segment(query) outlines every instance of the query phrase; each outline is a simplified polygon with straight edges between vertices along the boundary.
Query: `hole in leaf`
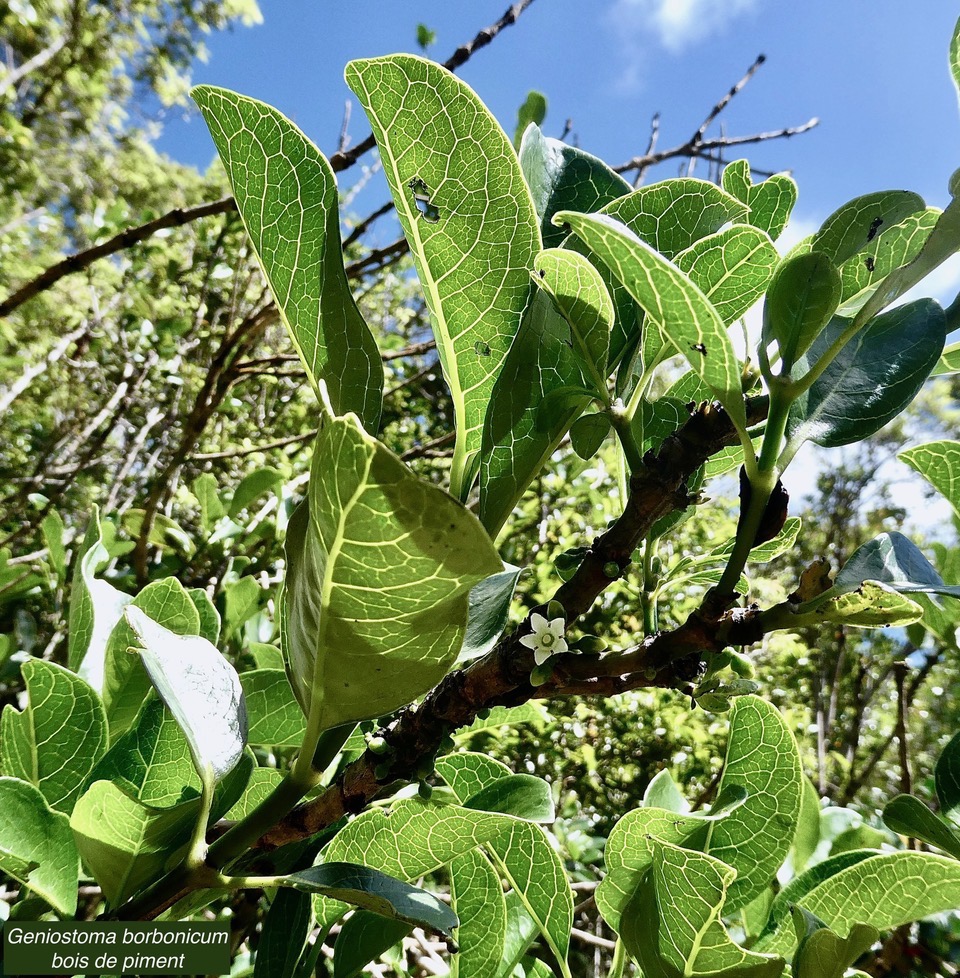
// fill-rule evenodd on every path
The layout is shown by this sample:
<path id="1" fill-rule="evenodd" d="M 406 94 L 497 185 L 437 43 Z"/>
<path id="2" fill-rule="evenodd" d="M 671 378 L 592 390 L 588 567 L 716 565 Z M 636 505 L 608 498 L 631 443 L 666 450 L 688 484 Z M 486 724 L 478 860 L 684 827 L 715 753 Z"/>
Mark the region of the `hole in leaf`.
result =
<path id="1" fill-rule="evenodd" d="M 474 343 L 474 349 L 478 356 L 487 357 L 491 356 L 491 349 L 488 343 L 479 340 Z"/>
<path id="2" fill-rule="evenodd" d="M 415 205 L 421 217 L 429 223 L 437 223 L 440 218 L 440 211 L 432 202 L 429 188 L 425 181 L 418 176 L 409 181 L 408 186 L 413 194 Z"/>

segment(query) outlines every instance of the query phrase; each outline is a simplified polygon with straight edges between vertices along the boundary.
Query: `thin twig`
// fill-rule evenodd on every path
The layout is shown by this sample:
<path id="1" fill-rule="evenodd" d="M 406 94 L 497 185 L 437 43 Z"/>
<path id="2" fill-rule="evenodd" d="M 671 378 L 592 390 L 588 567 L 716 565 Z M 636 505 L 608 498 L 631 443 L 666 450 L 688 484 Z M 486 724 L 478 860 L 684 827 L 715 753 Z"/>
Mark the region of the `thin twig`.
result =
<path id="1" fill-rule="evenodd" d="M 379 208 L 357 224 L 343 241 L 342 246 L 344 250 L 357 241 L 360 237 L 376 220 L 385 215 L 394 209 L 395 205 L 392 200 Z"/>

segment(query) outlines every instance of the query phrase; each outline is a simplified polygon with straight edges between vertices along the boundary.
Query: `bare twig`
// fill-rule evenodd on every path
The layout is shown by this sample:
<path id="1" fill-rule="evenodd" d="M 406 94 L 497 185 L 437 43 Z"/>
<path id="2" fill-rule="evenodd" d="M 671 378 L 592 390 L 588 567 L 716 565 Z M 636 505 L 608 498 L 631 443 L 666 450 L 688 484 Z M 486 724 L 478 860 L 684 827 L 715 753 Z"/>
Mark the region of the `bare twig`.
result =
<path id="1" fill-rule="evenodd" d="M 395 206 L 393 201 L 389 201 L 362 220 L 352 229 L 350 233 L 343 241 L 342 247 L 345 251 L 352 244 L 358 240 L 375 221 L 393 210 Z"/>
<path id="2" fill-rule="evenodd" d="M 344 109 L 342 122 L 339 136 L 337 152 L 342 153 L 348 149 L 350 139 L 348 130 L 352 112 L 352 100 L 346 99 L 344 105 Z"/>

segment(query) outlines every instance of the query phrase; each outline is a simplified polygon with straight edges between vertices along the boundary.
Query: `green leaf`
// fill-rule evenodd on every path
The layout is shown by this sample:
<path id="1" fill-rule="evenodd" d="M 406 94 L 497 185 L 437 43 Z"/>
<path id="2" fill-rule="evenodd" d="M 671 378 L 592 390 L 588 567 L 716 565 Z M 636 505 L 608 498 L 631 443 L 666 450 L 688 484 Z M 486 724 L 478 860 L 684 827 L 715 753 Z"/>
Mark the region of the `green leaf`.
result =
<path id="1" fill-rule="evenodd" d="M 356 412 L 370 430 L 376 431 L 381 411 L 383 370 L 376 342 L 357 308 L 347 280 L 342 259 L 336 181 L 328 162 L 313 143 L 281 113 L 261 102 L 221 88 L 200 85 L 191 91 L 206 121 L 230 179 L 238 209 L 280 313 L 315 390 L 324 381 L 335 413 Z"/>
<path id="2" fill-rule="evenodd" d="M 855 198 L 843 205 L 827 218 L 811 241 L 811 250 L 822 253 L 839 265 L 857 253 L 875 239 L 881 231 L 899 223 L 925 207 L 923 199 L 914 193 L 906 191 L 878 191 Z"/>
<path id="3" fill-rule="evenodd" d="M 110 748 L 92 770 L 87 782 L 110 781 L 132 798 L 151 808 L 170 808 L 200 796 L 201 782 L 194 767 L 187 742 L 175 719 L 155 693 L 150 692 L 132 726 L 113 742 Z"/>
<path id="4" fill-rule="evenodd" d="M 220 636 L 221 620 L 219 612 L 204 588 L 190 588 L 187 592 L 198 613 L 199 621 L 199 629 L 198 634 L 216 646 Z"/>
<path id="5" fill-rule="evenodd" d="M 549 824 L 555 820 L 556 814 L 550 786 L 546 781 L 533 775 L 512 773 L 485 787 L 462 801 L 464 807 L 483 811 L 498 812 L 529 821 Z"/>
<path id="6" fill-rule="evenodd" d="M 611 429 L 610 417 L 606 413 L 586 414 L 578 419 L 571 428 L 570 433 L 571 443 L 577 455 L 584 460 L 590 460 L 599 450 Z"/>
<path id="7" fill-rule="evenodd" d="M 751 208 L 747 222 L 765 232 L 773 239 L 777 239 L 787 224 L 798 195 L 798 189 L 794 180 L 786 173 L 774 174 L 755 186 L 752 182 L 748 160 L 743 159 L 730 162 L 724 168 L 721 181 L 724 190 Z"/>
<path id="8" fill-rule="evenodd" d="M 946 321 L 942 308 L 933 299 L 920 299 L 878 316 L 846 344 L 805 394 L 795 400 L 788 423 L 788 435 L 793 440 L 811 440 L 823 447 L 837 447 L 865 439 L 902 412 L 917 394 L 939 358 L 945 337 Z M 837 316 L 818 336 L 808 354 L 809 363 L 815 363 L 850 324 Z"/>
<path id="9" fill-rule="evenodd" d="M 526 489 L 559 444 L 570 425 L 584 411 L 597 384 L 585 378 L 570 343 L 570 327 L 546 292 L 536 289 L 529 308 L 492 391 L 489 410 L 484 424 L 480 470 L 480 518 L 490 534 L 495 537 Z"/>
<path id="10" fill-rule="evenodd" d="M 283 774 L 275 768 L 254 767 L 250 773 L 249 779 L 240 796 L 224 816 L 228 821 L 239 821 L 246 817 L 283 781 Z"/>
<path id="11" fill-rule="evenodd" d="M 931 853 L 902 851 L 896 853 L 872 855 L 834 874 L 797 900 L 800 905 L 838 933 L 845 934 L 856 924 L 864 924 L 885 930 L 960 906 L 960 861 Z M 796 938 L 792 927 L 781 925 L 777 930 L 760 941 L 757 948 L 769 953 L 789 954 L 795 948 Z"/>
<path id="12" fill-rule="evenodd" d="M 142 609 L 132 606 L 126 609 L 127 620 L 134 630 L 140 645 L 140 655 L 152 683 L 184 733 L 197 771 L 204 782 L 208 770 L 218 782 L 234 767 L 242 754 L 246 741 L 247 719 L 242 690 L 236 670 L 216 648 L 200 637 L 180 636 L 154 621 Z"/>
<path id="13" fill-rule="evenodd" d="M 107 644 L 103 685 L 104 704 L 112 740 L 130 727 L 151 687 L 150 679 L 138 656 L 130 654 L 128 650 L 137 644 L 136 635 L 129 623 L 123 617 L 116 625 Z M 139 609 L 167 629 L 180 635 L 197 636 L 200 629 L 200 616 L 197 607 L 181 584 L 174 578 L 166 578 L 148 584 L 133 600 L 130 606 Z"/>
<path id="14" fill-rule="evenodd" d="M 436 685 L 454 662 L 465 638 L 470 588 L 504 567 L 475 516 L 445 492 L 416 478 L 402 462 L 349 418 L 330 421 L 318 435 L 308 492 L 309 508 L 303 503 L 288 524 L 286 589 L 281 616 L 284 647 L 293 689 L 312 729 L 328 729 L 351 721 L 386 715 Z"/>
<path id="15" fill-rule="evenodd" d="M 529 978 L 521 962 L 538 934 L 535 923 L 526 911 L 520 898 L 515 892 L 509 891 L 506 895 L 507 918 L 504 936 L 504 951 L 500 964 L 495 973 L 497 978 Z M 551 972 L 545 978 L 552 978 Z"/>
<path id="16" fill-rule="evenodd" d="M 938 376 L 960 372 L 960 342 L 952 344 L 945 348 L 939 361 L 931 376 Z"/>
<path id="17" fill-rule="evenodd" d="M 909 465 L 928 481 L 931 485 L 947 499 L 956 512 L 960 515 L 960 441 L 941 440 L 923 444 L 899 453 L 898 457 Z"/>
<path id="18" fill-rule="evenodd" d="M 561 211 L 554 219 L 568 222 L 573 230 L 621 281 L 678 352 L 682 354 L 713 391 L 738 426 L 745 431 L 746 423 L 742 391 L 740 365 L 726 332 L 726 328 L 712 304 L 682 271 L 621 224 L 603 215 L 584 215 Z"/>
<path id="19" fill-rule="evenodd" d="M 821 811 L 819 793 L 809 778 L 804 777 L 801 804 L 796 833 L 793 840 L 791 853 L 792 857 L 791 863 L 795 876 L 803 871 L 819 845 L 820 835 Z"/>
<path id="20" fill-rule="evenodd" d="M 41 792 L 32 784 L 10 777 L 0 777 L 0 809 L 3 813 L 0 823 L 0 870 L 42 898 L 64 917 L 72 917 L 76 911 L 79 861 L 68 818 L 63 814 L 49 808 Z"/>
<path id="21" fill-rule="evenodd" d="M 643 806 L 647 808 L 657 808 L 682 814 L 687 814 L 690 810 L 689 804 L 683 795 L 668 769 L 663 769 L 650 781 L 643 795 Z"/>
<path id="22" fill-rule="evenodd" d="M 499 834 L 487 844 L 487 849 L 494 865 L 520 898 L 525 909 L 536 924 L 557 961 L 565 978 L 570 978 L 567 960 L 574 909 L 572 893 L 560 858 L 541 828 L 528 822 L 514 821 L 504 824 Z"/>
<path id="23" fill-rule="evenodd" d="M 514 136 L 514 146 L 519 149 L 525 132 L 530 125 L 541 126 L 547 113 L 547 97 L 542 93 L 532 89 L 528 94 L 524 102 L 518 109 L 517 124 Z"/>
<path id="24" fill-rule="evenodd" d="M 188 841 L 199 810 L 198 800 L 194 799 L 178 806 L 162 808 L 148 806 L 131 798 L 115 785 L 106 781 L 96 781 L 78 800 L 70 820 L 77 847 L 85 865 L 90 869 L 111 905 L 116 906 L 165 870 L 168 860 L 174 860 Z"/>
<path id="25" fill-rule="evenodd" d="M 935 781 L 938 800 L 944 816 L 960 829 L 960 734 L 956 734 L 947 744 L 937 761 L 935 769 Z"/>
<path id="26" fill-rule="evenodd" d="M 556 309 L 570 327 L 568 341 L 576 354 L 584 377 L 594 381 L 598 395 L 604 396 L 606 390 L 607 364 L 611 330 L 614 319 L 614 308 L 612 300 L 600 274 L 585 257 L 574 252 L 561 249 L 551 249 L 540 252 L 535 259 L 532 275 L 535 284 L 550 296 Z"/>
<path id="27" fill-rule="evenodd" d="M 284 659 L 281 650 L 272 645 L 254 642 L 250 644 L 248 651 L 254 662 L 256 669 L 285 669 Z"/>
<path id="28" fill-rule="evenodd" d="M 545 136 L 537 126 L 530 126 L 524 132 L 519 151 L 520 164 L 539 217 L 543 244 L 547 248 L 557 247 L 566 236 L 564 231 L 552 223 L 552 216 L 560 210 L 572 210 L 584 213 L 597 211 L 610 202 L 630 192 L 630 184 L 598 158 L 578 148 L 553 138 Z"/>
<path id="29" fill-rule="evenodd" d="M 841 315 L 849 316 L 857 312 L 871 296 L 877 287 L 885 278 L 917 257 L 938 220 L 941 212 L 936 208 L 926 208 L 885 229 L 855 255 L 843 262 L 839 268 L 842 285 Z"/>
<path id="30" fill-rule="evenodd" d="M 610 834 L 604 849 L 606 873 L 596 892 L 597 905 L 604 919 L 613 930 L 620 931 L 621 917 L 653 861 L 655 841 L 684 846 L 714 822 L 729 817 L 732 810 L 722 806 L 716 813 L 679 813 L 673 810 L 645 806 L 626 813 L 616 824 Z M 741 792 L 740 803 L 745 799 Z"/>
<path id="31" fill-rule="evenodd" d="M 98 693 L 103 689 L 104 663 L 108 641 L 115 625 L 121 620 L 124 607 L 133 599 L 96 576 L 111 560 L 101 525 L 98 509 L 95 507 L 76 561 L 70 596 L 68 641 L 68 664 L 70 669 L 80 674 Z"/>
<path id="32" fill-rule="evenodd" d="M 778 978 L 786 964 L 781 958 L 745 950 L 731 940 L 720 918 L 726 907 L 726 896 L 736 874 L 734 870 L 719 860 L 703 853 L 689 851 L 666 843 L 654 842 L 654 857 L 650 878 L 638 890 L 625 914 L 621 934 L 627 949 L 640 965 L 646 978 L 681 978 L 722 974 L 727 978 Z"/>
<path id="33" fill-rule="evenodd" d="M 733 912 L 751 902 L 772 880 L 789 852 L 798 821 L 803 787 L 800 756 L 791 731 L 775 707 L 756 696 L 743 696 L 735 699 L 730 718 L 730 732 L 720 789 L 721 794 L 732 787 L 740 787 L 747 792 L 746 801 L 726 818 L 710 826 L 706 851 L 736 869 L 737 877 L 730 885 L 724 912 Z"/>
<path id="34" fill-rule="evenodd" d="M 461 951 L 450 958 L 451 978 L 482 978 L 495 975 L 504 952 L 504 938 L 507 926 L 507 908 L 500 879 L 490 862 L 479 850 L 473 850 L 453 860 L 450 867 L 451 881 L 451 905 L 461 922 L 454 936 Z"/>
<path id="35" fill-rule="evenodd" d="M 465 500 L 476 475 L 484 417 L 497 379 L 518 329 L 530 295 L 529 270 L 541 245 L 537 218 L 512 145 L 489 111 L 467 85 L 440 66 L 408 54 L 349 62 L 344 76 L 367 113 L 377 142 L 400 222 L 410 247 L 433 319 L 439 354 L 454 405 L 457 432 L 451 474 L 451 492 Z"/>
<path id="36" fill-rule="evenodd" d="M 248 620 L 258 613 L 260 600 L 263 592 L 258 582 L 252 577 L 246 576 L 232 581 L 226 582 L 223 587 L 225 610 L 225 627 L 224 631 L 226 636 L 240 635 L 245 624 Z"/>
<path id="37" fill-rule="evenodd" d="M 468 751 L 450 754 L 437 759 L 436 772 L 450 787 L 461 804 L 500 781 L 513 776 L 513 772 L 504 764 L 486 754 Z"/>
<path id="38" fill-rule="evenodd" d="M 824 622 L 832 622 L 849 626 L 871 628 L 893 625 L 907 625 L 920 620 L 923 615 L 923 609 L 919 604 L 888 585 L 872 581 L 867 581 L 855 589 L 815 604 L 815 609 L 808 614 L 804 623 L 817 624 Z M 797 625 L 801 621 L 798 615 Z"/>
<path id="39" fill-rule="evenodd" d="M 420 23 L 417 26 L 416 34 L 418 46 L 425 50 L 431 46 L 436 42 L 436 31 L 430 28 L 426 24 Z"/>
<path id="40" fill-rule="evenodd" d="M 671 261 L 698 241 L 719 231 L 730 222 L 739 223 L 747 218 L 748 207 L 712 183 L 694 178 L 679 178 L 666 180 L 643 187 L 604 206 L 602 212 L 625 226 L 653 249 Z M 617 310 L 617 319 L 611 339 L 611 363 L 616 364 L 624 352 L 637 337 L 638 312 L 632 295 L 618 284 L 618 288 L 611 290 Z"/>
<path id="41" fill-rule="evenodd" d="M 42 536 L 48 552 L 48 558 L 57 576 L 58 580 L 62 582 L 66 579 L 67 563 L 66 550 L 64 544 L 64 524 L 62 518 L 56 510 L 51 510 L 43 519 L 40 526 Z"/>
<path id="42" fill-rule="evenodd" d="M 542 733 L 551 716 L 540 702 L 528 702 L 516 707 L 505 707 L 499 706 L 492 708 L 488 717 L 475 719 L 472 723 L 456 730 L 455 736 L 458 742 L 467 740 L 477 733 L 499 732 L 505 728 L 529 724 Z"/>
<path id="43" fill-rule="evenodd" d="M 960 94 L 960 20 L 957 21 L 951 40 L 949 50 L 949 65 L 955 86 Z"/>
<path id="44" fill-rule="evenodd" d="M 900 794 L 887 803 L 883 811 L 883 821 L 892 831 L 910 838 L 918 839 L 960 859 L 960 839 L 946 822 L 934 813 L 919 799 L 911 795 Z"/>
<path id="45" fill-rule="evenodd" d="M 830 259 L 820 252 L 808 252 L 783 261 L 778 268 L 769 289 L 764 306 L 763 342 L 776 341 L 784 363 L 791 366 L 807 351 L 838 308 L 842 293 L 842 285 L 839 273 Z"/>
<path id="46" fill-rule="evenodd" d="M 383 953 L 400 942 L 413 928 L 405 921 L 390 919 L 368 911 L 357 910 L 342 925 L 334 946 L 334 978 L 356 978 L 366 965 L 380 957 Z M 457 959 L 452 956 L 451 964 Z"/>
<path id="47" fill-rule="evenodd" d="M 20 712 L 10 703 L 4 708 L 0 725 L 0 744 L 2 748 L 2 774 L 29 782 L 38 788 L 51 808 L 69 815 L 78 797 L 87 775 L 105 751 L 107 744 L 107 724 L 102 704 L 96 693 L 85 682 L 63 667 L 44 660 L 30 659 L 21 666 L 28 702 Z"/>
<path id="48" fill-rule="evenodd" d="M 198 501 L 201 513 L 201 522 L 205 530 L 210 531 L 221 518 L 227 513 L 219 496 L 217 479 L 211 472 L 200 473 L 191 485 L 191 491 Z"/>
<path id="49" fill-rule="evenodd" d="M 386 917 L 450 935 L 459 921 L 450 908 L 427 892 L 365 865 L 342 862 L 325 862 L 277 879 L 276 884 L 334 900 L 346 902 Z"/>
<path id="50" fill-rule="evenodd" d="M 866 925 L 854 924 L 846 938 L 841 938 L 827 927 L 818 927 L 801 939 L 792 963 L 793 978 L 842 978 L 846 972 L 880 937 L 878 929 Z M 799 921 L 807 919 L 808 915 L 798 907 L 793 912 L 799 934 L 801 925 Z"/>
<path id="51" fill-rule="evenodd" d="M 901 533 L 895 531 L 882 534 L 858 548 L 839 572 L 833 588 L 826 594 L 851 592 L 864 581 L 879 581 L 900 592 L 911 593 L 925 592 L 960 597 L 960 585 L 945 585 L 937 572 L 916 545 Z"/>
<path id="52" fill-rule="evenodd" d="M 505 823 L 517 821 L 502 815 L 470 810 L 454 806 L 426 804 L 416 798 L 395 804 L 389 818 L 380 810 L 370 808 L 344 827 L 327 846 L 322 855 L 323 862 L 357 862 L 406 881 L 419 879 L 446 865 L 458 856 L 490 841 L 500 833 Z M 320 897 L 314 904 L 320 927 L 328 927 L 344 913 L 347 907 L 343 902 Z"/>
<path id="53" fill-rule="evenodd" d="M 467 628 L 458 661 L 467 662 L 484 655 L 492 649 L 507 625 L 511 603 L 521 568 L 506 564 L 504 570 L 481 581 L 472 588 L 469 594 Z"/>
<path id="54" fill-rule="evenodd" d="M 279 491 L 283 484 L 282 474 L 275 468 L 267 466 L 249 473 L 240 483 L 234 493 L 231 501 L 228 515 L 234 520 L 264 493 L 273 490 Z"/>
<path id="55" fill-rule="evenodd" d="M 303 743 L 305 732 L 304 718 L 284 670 L 276 669 L 259 669 L 243 672 L 240 677 L 248 719 L 247 743 L 256 746 L 285 747 L 298 747 Z"/>
<path id="56" fill-rule="evenodd" d="M 766 291 L 780 259 L 778 253 L 769 236 L 761 230 L 745 225 L 736 225 L 699 240 L 676 256 L 675 263 L 708 298 L 724 323 L 729 325 L 744 315 Z"/>
<path id="57" fill-rule="evenodd" d="M 272 978 L 294 975 L 313 923 L 312 902 L 308 894 L 281 887 L 277 892 L 264 919 L 257 948 L 253 974 L 254 978 Z"/>
<path id="58" fill-rule="evenodd" d="M 771 561 L 793 549 L 802 524 L 801 518 L 795 517 L 788 517 L 779 533 L 775 537 L 753 549 L 750 554 L 750 563 L 762 563 Z M 714 549 L 699 562 L 713 562 L 719 559 L 723 559 L 732 554 L 735 544 L 735 539 L 731 539 L 724 544 Z"/>

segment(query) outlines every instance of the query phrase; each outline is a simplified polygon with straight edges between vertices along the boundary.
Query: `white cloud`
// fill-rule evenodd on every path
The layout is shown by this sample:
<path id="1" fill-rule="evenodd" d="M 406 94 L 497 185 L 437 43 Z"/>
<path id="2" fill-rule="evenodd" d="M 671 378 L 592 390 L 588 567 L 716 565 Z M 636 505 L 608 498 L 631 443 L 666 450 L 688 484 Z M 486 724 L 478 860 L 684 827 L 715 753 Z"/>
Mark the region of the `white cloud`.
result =
<path id="1" fill-rule="evenodd" d="M 655 34 L 663 46 L 675 53 L 694 43 L 723 30 L 729 22 L 757 6 L 759 0 L 616 0 L 608 17 L 619 32 Z"/>

